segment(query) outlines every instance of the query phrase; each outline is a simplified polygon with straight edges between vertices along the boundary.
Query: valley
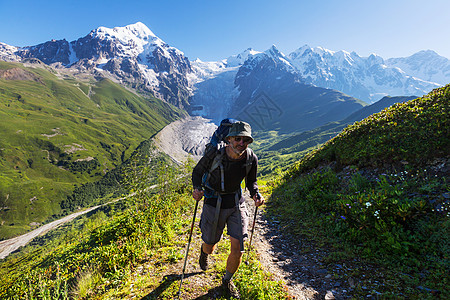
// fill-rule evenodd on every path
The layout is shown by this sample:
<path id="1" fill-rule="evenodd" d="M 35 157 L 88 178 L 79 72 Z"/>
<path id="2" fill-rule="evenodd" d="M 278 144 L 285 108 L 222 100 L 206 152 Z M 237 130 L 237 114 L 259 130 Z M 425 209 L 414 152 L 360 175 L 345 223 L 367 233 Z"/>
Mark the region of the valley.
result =
<path id="1" fill-rule="evenodd" d="M 0 43 L 0 274 L 5 279 L 0 285 L 0 298 L 38 298 L 45 295 L 60 299 L 127 298 L 173 299 L 176 295 L 193 207 L 190 175 L 221 118 L 232 117 L 252 124 L 254 143 L 250 145 L 259 158 L 258 174 L 259 184 L 267 203 L 260 211 L 253 248 L 234 279 L 244 299 L 318 299 L 391 298 L 444 299 L 449 296 L 448 255 L 450 114 L 449 60 L 430 50 L 419 52 L 409 57 L 384 59 L 374 54 L 364 58 L 354 52 L 334 51 L 306 45 L 287 55 L 274 46 L 264 51 L 249 49 L 219 61 L 190 60 L 182 51 L 167 44 L 142 23 L 138 22 L 124 27 L 100 27 L 73 41 L 51 40 L 34 46 L 16 47 Z M 225 296 L 219 283 L 230 243 L 222 240 L 213 256 L 214 266 L 204 273 L 198 270 L 199 231 L 196 226 L 183 295 L 185 299 L 220 299 Z"/>

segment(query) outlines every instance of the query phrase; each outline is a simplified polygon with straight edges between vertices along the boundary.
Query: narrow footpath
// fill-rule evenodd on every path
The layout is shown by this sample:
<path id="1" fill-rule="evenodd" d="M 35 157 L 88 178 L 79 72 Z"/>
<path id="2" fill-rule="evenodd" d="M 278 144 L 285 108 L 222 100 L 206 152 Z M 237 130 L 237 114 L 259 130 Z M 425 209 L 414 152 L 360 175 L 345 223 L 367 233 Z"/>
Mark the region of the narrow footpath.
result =
<path id="1" fill-rule="evenodd" d="M 326 250 L 305 251 L 306 241 L 294 241 L 291 237 L 285 236 L 279 222 L 265 217 L 264 208 L 259 208 L 252 243 L 252 251 L 256 251 L 257 257 L 266 271 L 272 274 L 274 280 L 283 281 L 291 299 L 350 299 L 348 283 L 335 278 L 334 274 L 345 267 L 339 266 L 324 266 L 321 261 L 327 254 Z M 199 251 L 201 243 L 200 231 L 198 227 L 203 201 L 201 201 L 198 210 L 188 257 L 186 270 L 180 299 L 186 300 L 199 299 L 222 299 L 225 295 L 215 265 L 225 262 L 224 252 L 220 245 L 227 242 L 227 236 L 218 244 L 218 249 L 210 256 L 209 261 L 210 268 L 205 272 L 201 270 L 198 263 Z M 155 284 L 147 286 L 144 299 L 170 299 L 178 289 L 180 277 L 183 268 L 184 258 L 173 264 L 158 267 L 152 260 L 137 269 L 136 280 L 141 276 L 146 274 L 152 274 Z M 255 207 L 252 199 L 247 194 L 246 198 L 249 214 L 249 237 L 251 229 Z M 178 242 L 178 246 L 183 249 L 183 256 L 187 243 L 187 236 Z M 127 299 L 132 299 L 140 294 L 129 294 Z M 244 253 L 243 260 L 244 262 L 246 253 Z"/>
<path id="2" fill-rule="evenodd" d="M 306 240 L 299 240 L 287 234 L 285 229 L 281 226 L 279 221 L 273 218 L 268 218 L 264 212 L 264 206 L 258 211 L 252 244 L 264 269 L 272 274 L 275 280 L 281 280 L 285 283 L 290 296 L 294 299 L 346 299 L 350 298 L 349 291 L 351 288 L 348 283 L 336 278 L 335 274 L 341 273 L 345 267 L 339 265 L 325 266 L 322 262 L 324 258 L 328 255 L 326 249 L 316 249 Z M 252 225 L 255 208 L 253 200 L 247 197 L 247 205 L 250 216 L 250 226 Z"/>

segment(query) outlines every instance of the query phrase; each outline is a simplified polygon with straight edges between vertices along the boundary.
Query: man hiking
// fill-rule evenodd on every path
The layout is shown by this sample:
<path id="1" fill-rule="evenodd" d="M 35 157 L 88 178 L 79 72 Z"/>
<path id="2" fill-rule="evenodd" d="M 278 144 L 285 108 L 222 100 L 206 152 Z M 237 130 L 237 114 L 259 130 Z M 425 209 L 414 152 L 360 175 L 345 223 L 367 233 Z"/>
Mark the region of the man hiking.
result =
<path id="1" fill-rule="evenodd" d="M 239 299 L 239 293 L 231 280 L 233 275 L 237 270 L 240 264 L 243 251 L 243 240 L 247 236 L 248 214 L 241 188 L 241 182 L 245 178 L 246 186 L 257 207 L 263 204 L 264 200 L 259 193 L 257 183 L 257 169 L 258 161 L 256 156 L 248 146 L 253 140 L 250 126 L 247 122 L 238 121 L 232 125 L 226 139 L 227 145 L 208 149 L 195 167 L 192 174 L 193 190 L 193 198 L 198 201 L 205 197 L 200 223 L 203 243 L 201 247 L 199 263 L 202 270 L 206 270 L 208 266 L 208 255 L 212 253 L 216 243 L 220 240 L 226 223 L 231 245 L 231 251 L 227 259 L 226 272 L 222 279 L 222 283 L 228 294 Z"/>

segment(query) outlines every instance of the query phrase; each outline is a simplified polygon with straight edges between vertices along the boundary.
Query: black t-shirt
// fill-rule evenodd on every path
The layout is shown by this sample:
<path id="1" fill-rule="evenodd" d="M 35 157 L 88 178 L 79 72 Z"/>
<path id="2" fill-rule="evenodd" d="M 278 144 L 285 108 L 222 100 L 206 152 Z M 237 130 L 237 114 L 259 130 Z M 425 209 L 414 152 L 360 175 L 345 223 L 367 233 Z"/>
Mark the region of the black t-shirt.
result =
<path id="1" fill-rule="evenodd" d="M 225 152 L 222 159 L 222 163 L 224 168 L 224 180 L 225 191 L 222 193 L 221 184 L 221 172 L 219 167 L 212 171 L 209 180 L 208 185 L 216 191 L 221 193 L 222 201 L 221 208 L 232 208 L 235 204 L 235 197 L 236 192 L 240 192 L 240 186 L 242 181 L 246 176 L 246 170 L 247 154 L 240 159 L 235 160 L 227 156 L 226 151 Z M 194 188 L 200 188 L 202 184 L 202 177 L 204 173 L 210 169 L 215 156 L 220 155 L 220 151 L 215 150 L 210 153 L 205 154 L 193 170 L 192 179 Z M 253 155 L 252 165 L 246 179 L 246 186 L 249 190 L 251 195 L 252 196 L 258 192 L 257 180 L 256 178 L 258 161 L 256 156 L 251 150 L 247 150 Z M 214 206 L 216 205 L 217 197 L 207 197 L 204 203 Z M 239 195 L 241 204 L 244 200 L 241 194 Z"/>

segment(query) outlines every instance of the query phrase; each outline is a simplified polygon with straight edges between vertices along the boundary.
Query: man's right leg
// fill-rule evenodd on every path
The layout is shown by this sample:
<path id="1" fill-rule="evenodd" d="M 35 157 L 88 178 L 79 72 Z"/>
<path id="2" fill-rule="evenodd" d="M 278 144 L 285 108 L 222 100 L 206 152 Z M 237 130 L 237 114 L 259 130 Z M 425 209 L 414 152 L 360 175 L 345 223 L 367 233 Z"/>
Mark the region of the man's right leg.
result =
<path id="1" fill-rule="evenodd" d="M 206 271 L 208 267 L 208 255 L 213 253 L 212 252 L 214 251 L 215 245 L 213 245 L 207 244 L 203 242 L 200 253 L 199 262 L 200 268 L 204 271 Z"/>
<path id="2" fill-rule="evenodd" d="M 215 248 L 215 244 L 211 245 L 209 244 L 205 244 L 207 243 L 203 242 L 202 247 L 202 251 L 207 254 L 212 254 L 212 252 L 213 252 Z"/>
<path id="3" fill-rule="evenodd" d="M 208 267 L 208 255 L 214 252 L 215 244 L 218 240 L 215 235 L 219 234 L 219 240 L 223 229 L 217 232 L 215 229 L 213 231 L 213 225 L 215 216 L 215 212 L 216 208 L 207 204 L 204 204 L 200 222 L 200 226 L 202 234 L 202 238 L 203 242 L 201 246 L 199 261 L 200 268 L 204 271 L 206 271 Z"/>

